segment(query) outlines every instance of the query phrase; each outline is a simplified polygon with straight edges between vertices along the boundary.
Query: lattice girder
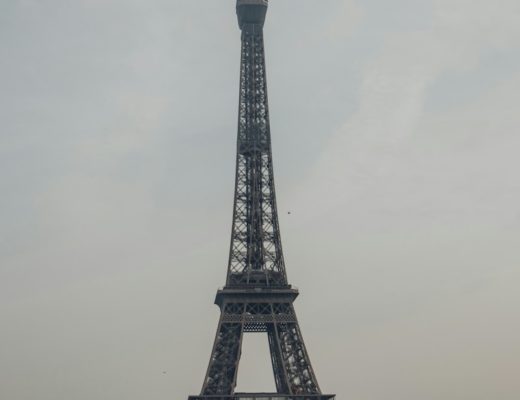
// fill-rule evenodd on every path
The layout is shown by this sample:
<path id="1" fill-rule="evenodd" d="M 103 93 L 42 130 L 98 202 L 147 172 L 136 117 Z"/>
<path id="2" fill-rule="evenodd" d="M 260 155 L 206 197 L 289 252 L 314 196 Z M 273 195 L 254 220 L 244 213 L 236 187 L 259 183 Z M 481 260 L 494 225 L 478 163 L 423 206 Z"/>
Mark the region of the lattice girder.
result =
<path id="1" fill-rule="evenodd" d="M 211 356 L 200 396 L 193 396 L 191 400 L 234 400 L 238 399 L 301 400 L 331 400 L 335 395 L 322 395 L 306 349 L 293 305 L 299 292 L 288 284 L 282 248 L 275 192 L 267 91 L 263 27 L 268 0 L 237 0 L 237 13 L 242 34 L 235 189 L 232 228 L 226 286 L 218 291 L 215 301 L 221 312 Z M 277 394 L 235 394 L 235 390 L 242 345 L 243 335 L 254 332 L 267 334 Z"/>
<path id="2" fill-rule="evenodd" d="M 210 362 L 201 395 L 221 395 L 234 393 L 241 351 L 243 333 L 267 333 L 275 382 L 279 393 L 294 394 L 319 394 L 320 390 L 309 359 L 298 324 L 295 311 L 292 303 L 298 293 L 293 289 L 276 293 L 267 293 L 259 290 L 254 294 L 247 292 L 235 293 L 225 289 L 220 292 L 221 316 Z"/>
<path id="3" fill-rule="evenodd" d="M 236 175 L 234 208 L 227 282 L 227 286 L 287 286 L 287 281 L 282 250 L 275 195 L 268 107 L 263 34 L 261 29 L 254 25 L 244 25 L 242 32 L 239 114 L 237 148 Z"/>

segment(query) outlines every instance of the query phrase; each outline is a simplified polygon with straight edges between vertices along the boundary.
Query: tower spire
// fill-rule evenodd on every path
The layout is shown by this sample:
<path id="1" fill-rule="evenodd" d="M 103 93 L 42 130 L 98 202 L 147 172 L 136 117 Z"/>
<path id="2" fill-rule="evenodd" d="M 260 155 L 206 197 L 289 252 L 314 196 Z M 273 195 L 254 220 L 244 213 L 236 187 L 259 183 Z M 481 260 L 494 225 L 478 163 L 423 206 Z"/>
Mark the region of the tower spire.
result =
<path id="1" fill-rule="evenodd" d="M 263 29 L 267 8 L 267 0 L 238 0 L 237 5 L 238 22 L 242 32 L 240 86 L 235 189 L 233 221 L 227 280 L 226 286 L 283 286 L 287 284 L 276 205 L 273 170 L 266 76 Z"/>
<path id="2" fill-rule="evenodd" d="M 267 0 L 237 0 L 237 13 L 239 26 L 242 32 L 239 106 L 234 206 L 230 250 L 226 286 L 217 292 L 215 303 L 219 306 L 221 314 L 205 379 L 200 396 L 190 396 L 189 400 L 266 400 L 332 400 L 334 395 L 322 395 L 300 331 L 293 304 L 299 292 L 288 284 L 282 250 L 274 183 L 266 76 L 263 28 L 268 4 Z M 267 333 L 277 394 L 240 394 L 235 392 L 243 335 L 251 332 L 262 332 Z"/>

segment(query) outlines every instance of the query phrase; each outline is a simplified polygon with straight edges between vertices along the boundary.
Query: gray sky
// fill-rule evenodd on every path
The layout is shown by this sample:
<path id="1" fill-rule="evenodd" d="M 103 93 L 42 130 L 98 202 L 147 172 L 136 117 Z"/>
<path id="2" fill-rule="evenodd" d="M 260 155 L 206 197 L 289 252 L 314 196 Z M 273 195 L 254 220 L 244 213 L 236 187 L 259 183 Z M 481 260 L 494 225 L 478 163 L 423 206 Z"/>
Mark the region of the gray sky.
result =
<path id="1" fill-rule="evenodd" d="M 302 291 L 296 307 L 308 349 L 322 389 L 355 400 L 517 400 L 520 396 L 520 269 L 520 112 L 520 3 L 516 0 L 272 0 L 266 25 L 268 75 L 277 191 L 289 281 Z M 2 0 L 0 12 L 0 398 L 8 400 L 128 400 L 182 398 L 200 391 L 218 319 L 218 309 L 212 303 L 216 288 L 224 284 L 232 210 L 239 57 L 239 33 L 234 14 L 234 0 Z M 269 390 L 274 388 L 264 336 L 247 336 L 239 377 L 240 390 Z"/>

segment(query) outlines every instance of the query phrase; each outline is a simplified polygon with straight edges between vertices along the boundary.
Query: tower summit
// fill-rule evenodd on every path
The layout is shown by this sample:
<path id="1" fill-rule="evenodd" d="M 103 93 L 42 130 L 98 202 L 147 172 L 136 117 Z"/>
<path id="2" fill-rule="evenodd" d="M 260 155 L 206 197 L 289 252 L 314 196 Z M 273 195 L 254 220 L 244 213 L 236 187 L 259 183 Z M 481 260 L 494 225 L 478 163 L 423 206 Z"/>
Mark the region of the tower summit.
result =
<path id="1" fill-rule="evenodd" d="M 275 194 L 268 106 L 263 29 L 268 5 L 268 0 L 237 0 L 236 8 L 239 26 L 241 30 L 241 63 L 234 208 L 226 286 L 217 292 L 215 303 L 219 306 L 221 313 L 212 352 L 200 396 L 190 396 L 188 400 L 239 400 L 243 399 L 282 400 L 331 400 L 335 395 L 325 395 L 321 392 L 306 349 L 293 305 L 299 291 L 288 284 L 282 249 Z M 267 333 L 277 393 L 268 394 L 264 393 L 235 393 L 236 384 L 243 334 L 252 332 Z"/>
<path id="2" fill-rule="evenodd" d="M 237 7 L 236 5 L 239 27 L 242 29 L 244 25 L 248 24 L 263 27 L 267 10 L 268 4 L 268 0 L 237 0 Z"/>

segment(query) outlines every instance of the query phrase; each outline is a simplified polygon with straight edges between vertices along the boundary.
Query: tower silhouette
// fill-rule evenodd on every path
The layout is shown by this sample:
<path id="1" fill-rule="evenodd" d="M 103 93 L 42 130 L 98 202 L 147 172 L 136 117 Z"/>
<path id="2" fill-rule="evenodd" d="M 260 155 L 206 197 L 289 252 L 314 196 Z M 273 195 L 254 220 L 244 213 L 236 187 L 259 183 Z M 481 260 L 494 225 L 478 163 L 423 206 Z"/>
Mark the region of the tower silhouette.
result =
<path id="1" fill-rule="evenodd" d="M 236 175 L 233 220 L 226 286 L 217 292 L 215 303 L 220 307 L 221 314 L 207 371 L 200 396 L 190 396 L 189 400 L 223 399 L 324 400 L 334 399 L 334 395 L 322 395 L 305 346 L 293 306 L 299 291 L 288 284 L 283 255 L 277 211 L 273 172 L 266 77 L 263 27 L 268 5 L 268 0 L 237 0 L 236 8 L 241 35 L 241 58 Z M 277 393 L 235 394 L 236 383 L 243 335 L 250 332 L 263 332 L 267 333 Z"/>

